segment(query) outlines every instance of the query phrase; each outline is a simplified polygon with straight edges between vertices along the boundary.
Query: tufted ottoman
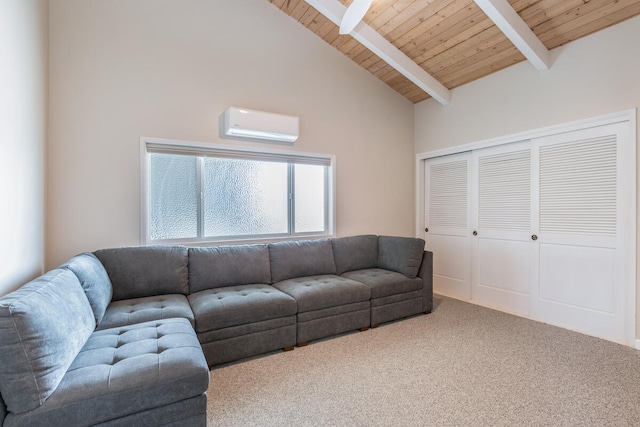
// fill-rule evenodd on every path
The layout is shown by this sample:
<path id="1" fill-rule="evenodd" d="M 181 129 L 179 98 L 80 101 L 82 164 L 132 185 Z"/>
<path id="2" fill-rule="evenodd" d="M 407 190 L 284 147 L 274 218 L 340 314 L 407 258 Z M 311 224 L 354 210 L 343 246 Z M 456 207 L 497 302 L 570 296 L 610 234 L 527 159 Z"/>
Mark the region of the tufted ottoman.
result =
<path id="1" fill-rule="evenodd" d="M 171 318 L 93 332 L 73 362 L 54 393 L 37 409 L 7 418 L 6 425 L 50 426 L 55 425 L 145 425 L 173 425 L 206 426 L 206 392 L 209 380 L 209 370 L 197 338 L 188 320 L 179 318 Z"/>

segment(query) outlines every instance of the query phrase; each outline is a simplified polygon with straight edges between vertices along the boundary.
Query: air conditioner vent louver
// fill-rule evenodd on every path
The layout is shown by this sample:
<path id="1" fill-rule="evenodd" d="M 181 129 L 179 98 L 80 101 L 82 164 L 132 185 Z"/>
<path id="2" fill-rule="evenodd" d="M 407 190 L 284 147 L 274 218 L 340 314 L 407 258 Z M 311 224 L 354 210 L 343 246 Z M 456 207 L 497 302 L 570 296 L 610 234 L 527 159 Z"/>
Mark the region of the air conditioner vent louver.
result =
<path id="1" fill-rule="evenodd" d="M 234 107 L 229 107 L 224 114 L 224 134 L 228 136 L 236 137 L 277 141 L 292 143 L 298 139 L 299 133 L 299 119 L 298 117 Z"/>

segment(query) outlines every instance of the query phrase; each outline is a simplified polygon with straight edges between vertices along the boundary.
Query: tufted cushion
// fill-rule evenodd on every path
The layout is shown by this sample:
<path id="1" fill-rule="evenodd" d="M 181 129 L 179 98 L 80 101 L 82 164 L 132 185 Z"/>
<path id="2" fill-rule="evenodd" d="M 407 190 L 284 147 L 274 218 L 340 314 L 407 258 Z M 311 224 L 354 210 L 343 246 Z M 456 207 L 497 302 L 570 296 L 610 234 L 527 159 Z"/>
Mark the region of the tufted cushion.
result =
<path id="1" fill-rule="evenodd" d="M 192 294 L 188 298 L 194 312 L 196 320 L 196 330 L 200 333 L 235 326 L 253 323 L 282 317 L 295 315 L 297 310 L 296 301 L 291 297 L 268 285 L 260 284 L 253 284 L 211 289 Z"/>
<path id="2" fill-rule="evenodd" d="M 270 261 L 272 280 L 274 283 L 291 278 L 317 275 L 336 274 L 336 268 L 334 260 L 332 246 L 330 240 L 306 240 L 304 241 L 278 242 L 269 244 Z"/>
<path id="3" fill-rule="evenodd" d="M 189 282 L 190 294 L 207 289 L 246 284 L 271 283 L 271 277 L 269 255 L 269 248 L 265 245 L 240 245 L 236 246 L 228 246 L 193 248 L 189 248 Z"/>
<path id="4" fill-rule="evenodd" d="M 195 325 L 194 317 L 187 298 L 183 295 L 170 294 L 164 295 L 115 301 L 108 307 L 103 320 L 98 329 L 105 329 L 135 324 L 150 321 L 176 317 L 187 319 L 192 325 Z"/>
<path id="5" fill-rule="evenodd" d="M 93 311 L 96 323 L 99 325 L 110 302 L 113 294 L 112 285 L 107 273 L 102 264 L 92 253 L 84 253 L 71 258 L 59 268 L 67 268 L 73 272 L 78 278 L 84 290 Z"/>
<path id="6" fill-rule="evenodd" d="M 113 300 L 118 300 L 168 294 L 188 294 L 188 255 L 187 248 L 183 246 L 149 246 L 147 247 L 131 247 L 104 249 L 96 251 L 95 254 L 105 267 L 113 286 Z"/>
<path id="7" fill-rule="evenodd" d="M 332 275 L 313 276 L 290 279 L 276 283 L 273 286 L 291 296 L 296 300 L 298 307 L 298 313 L 316 310 L 369 300 L 371 295 L 370 289 L 365 285 L 359 282 L 343 277 Z"/>
<path id="8" fill-rule="evenodd" d="M 20 413 L 34 409 L 43 404 L 58 386 L 65 373 L 95 327 L 95 319 L 87 298 L 77 277 L 68 269 L 55 269 L 36 279 L 0 299 L 0 391 L 10 413 Z"/>
<path id="9" fill-rule="evenodd" d="M 8 425 L 93 425 L 198 396 L 207 390 L 209 378 L 209 370 L 195 333 L 187 320 L 174 318 L 99 331 L 93 333 L 69 368 L 58 388 L 44 405 L 36 410 L 17 416 L 10 414 L 7 419 Z"/>
<path id="10" fill-rule="evenodd" d="M 423 283 L 421 278 L 409 278 L 403 274 L 383 269 L 374 268 L 356 271 L 351 271 L 343 274 L 344 277 L 361 282 L 371 288 L 371 298 L 379 298 L 397 294 L 405 293 L 422 289 Z"/>
<path id="11" fill-rule="evenodd" d="M 414 278 L 417 276 L 422 259 L 425 243 L 424 239 L 415 238 L 384 236 L 379 236 L 378 241 L 378 268 L 395 271 L 401 273 L 410 278 Z"/>
<path id="12" fill-rule="evenodd" d="M 374 235 L 363 235 L 361 236 L 353 236 L 330 239 L 332 244 L 337 272 L 337 274 L 341 274 L 347 271 L 357 270 L 377 267 L 378 247 L 378 237 Z"/>

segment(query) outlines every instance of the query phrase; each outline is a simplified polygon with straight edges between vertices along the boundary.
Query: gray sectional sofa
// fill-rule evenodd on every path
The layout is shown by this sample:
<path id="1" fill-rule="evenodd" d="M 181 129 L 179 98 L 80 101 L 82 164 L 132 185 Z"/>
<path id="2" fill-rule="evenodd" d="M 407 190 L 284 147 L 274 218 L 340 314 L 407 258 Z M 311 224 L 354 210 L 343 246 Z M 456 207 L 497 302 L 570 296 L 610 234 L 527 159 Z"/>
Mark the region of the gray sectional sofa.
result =
<path id="1" fill-rule="evenodd" d="M 314 340 L 354 330 L 365 330 L 388 321 L 432 311 L 432 253 L 424 251 L 423 239 L 383 236 L 367 235 L 331 239 L 213 247 L 155 246 L 104 249 L 75 256 L 67 262 L 0 299 L 0 426 L 98 425 L 111 426 L 205 426 L 209 367 L 280 349 L 290 350 Z"/>

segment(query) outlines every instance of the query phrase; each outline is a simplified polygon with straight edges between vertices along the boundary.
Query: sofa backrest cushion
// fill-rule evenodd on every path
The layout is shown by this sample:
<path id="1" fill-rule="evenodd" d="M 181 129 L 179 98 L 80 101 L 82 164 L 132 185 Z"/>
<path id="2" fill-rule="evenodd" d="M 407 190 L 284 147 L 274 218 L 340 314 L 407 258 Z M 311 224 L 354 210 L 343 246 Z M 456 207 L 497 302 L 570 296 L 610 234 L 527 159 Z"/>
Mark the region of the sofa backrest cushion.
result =
<path id="1" fill-rule="evenodd" d="M 269 252 L 267 245 L 248 245 L 189 248 L 189 282 L 190 294 L 208 289 L 245 284 L 267 284 L 271 283 Z"/>
<path id="2" fill-rule="evenodd" d="M 97 250 L 95 254 L 105 267 L 113 286 L 113 300 L 118 300 L 169 294 L 188 294 L 188 249 L 183 246 L 143 246 L 139 247 L 127 247 Z"/>
<path id="3" fill-rule="evenodd" d="M 350 271 L 373 268 L 377 268 L 378 248 L 378 237 L 375 235 L 362 235 L 360 236 L 353 236 L 330 239 L 333 249 L 335 264 L 336 264 L 337 274 L 341 274 L 345 272 Z"/>
<path id="4" fill-rule="evenodd" d="M 422 261 L 425 243 L 424 239 L 415 238 L 388 236 L 379 236 L 378 241 L 378 268 L 395 271 L 401 273 L 410 278 L 416 278 Z"/>
<path id="5" fill-rule="evenodd" d="M 76 275 L 68 269 L 55 269 L 32 281 L 0 299 L 0 392 L 9 412 L 22 413 L 39 407 L 54 392 L 71 364 L 95 328 L 95 318 L 84 291 Z"/>
<path id="6" fill-rule="evenodd" d="M 67 268 L 73 272 L 79 280 L 84 290 L 93 311 L 95 320 L 97 326 L 101 322 L 107 307 L 111 301 L 113 293 L 112 285 L 108 275 L 104 267 L 97 257 L 91 253 L 83 253 L 72 258 L 59 267 L 62 268 Z"/>
<path id="7" fill-rule="evenodd" d="M 296 277 L 302 277 L 316 275 L 337 274 L 331 242 L 326 239 L 322 240 L 306 240 L 270 243 L 269 246 L 271 274 L 273 283 Z"/>

